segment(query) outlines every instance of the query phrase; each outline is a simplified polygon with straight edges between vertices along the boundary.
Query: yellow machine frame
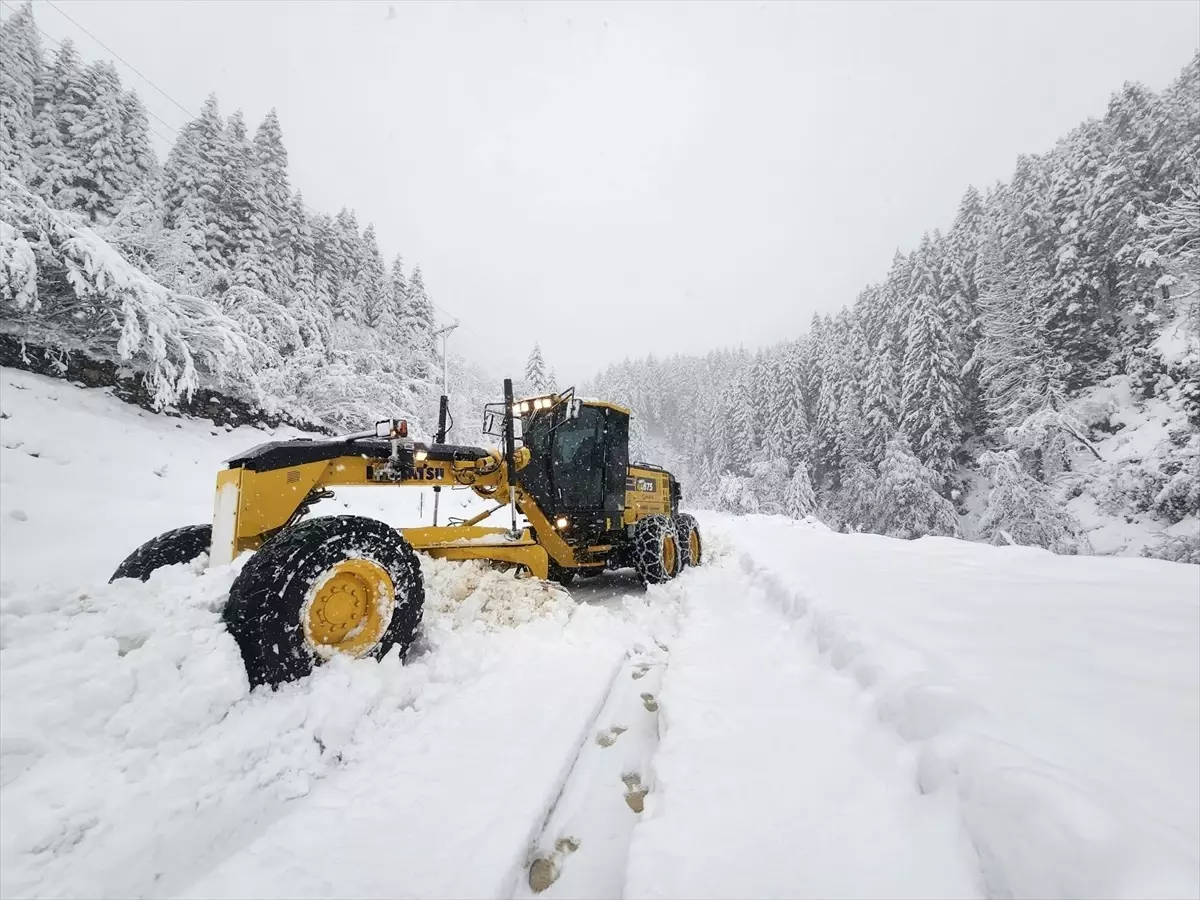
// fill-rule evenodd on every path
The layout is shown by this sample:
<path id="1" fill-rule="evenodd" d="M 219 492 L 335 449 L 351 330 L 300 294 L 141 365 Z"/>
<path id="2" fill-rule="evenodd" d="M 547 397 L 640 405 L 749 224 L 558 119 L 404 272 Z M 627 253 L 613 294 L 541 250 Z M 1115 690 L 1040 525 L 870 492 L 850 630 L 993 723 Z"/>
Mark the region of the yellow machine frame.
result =
<path id="1" fill-rule="evenodd" d="M 267 538 L 287 525 L 309 497 L 327 488 L 347 486 L 397 487 L 459 487 L 467 484 L 482 498 L 504 501 L 514 489 L 516 505 L 539 536 L 536 541 L 527 528 L 515 537 L 506 529 L 477 524 L 502 507 L 504 502 L 459 525 L 403 528 L 399 530 L 414 549 L 435 557 L 455 560 L 484 559 L 524 566 L 537 578 L 548 578 L 550 559 L 565 568 L 601 568 L 605 563 L 593 559 L 612 549 L 609 545 L 588 546 L 582 560 L 528 493 L 510 482 L 499 450 L 481 459 L 416 464 L 410 479 L 379 481 L 369 476 L 369 467 L 378 466 L 380 461 L 351 455 L 264 471 L 241 467 L 224 469 L 218 472 L 210 560 L 211 565 L 227 564 L 243 551 L 258 549 Z M 665 478 L 659 478 L 664 495 L 639 499 L 626 510 L 626 522 L 634 522 L 643 515 L 670 510 Z M 529 462 L 529 450 L 520 447 L 514 456 L 517 471 Z"/>

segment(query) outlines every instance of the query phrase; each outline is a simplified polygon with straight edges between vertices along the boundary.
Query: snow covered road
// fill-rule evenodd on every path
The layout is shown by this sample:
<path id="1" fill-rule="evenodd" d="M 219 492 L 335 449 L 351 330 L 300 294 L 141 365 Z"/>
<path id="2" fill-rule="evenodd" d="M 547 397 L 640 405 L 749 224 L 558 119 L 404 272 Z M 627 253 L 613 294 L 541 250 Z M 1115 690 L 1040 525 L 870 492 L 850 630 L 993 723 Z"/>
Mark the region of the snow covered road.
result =
<path id="1" fill-rule="evenodd" d="M 6 897 L 1107 897 L 1200 897 L 1200 568 L 1147 560 L 1076 558 L 934 538 L 911 542 L 831 533 L 817 522 L 704 515 L 706 565 L 646 591 L 620 572 L 563 591 L 470 564 L 423 562 L 428 592 L 424 638 L 410 662 L 340 661 L 276 692 L 249 690 L 219 610 L 237 568 L 164 568 L 147 583 L 103 581 L 130 546 L 163 528 L 208 517 L 216 463 L 265 436 L 147 415 L 97 392 L 3 369 L 0 395 L 0 895 Z M 383 498 L 347 493 L 330 505 L 409 525 L 421 513 L 413 494 L 383 490 Z M 60 440 L 62 426 L 90 441 Z"/>
<path id="2" fill-rule="evenodd" d="M 882 730 L 853 687 L 822 662 L 803 629 L 783 617 L 769 596 L 770 584 L 754 577 L 732 556 L 714 563 L 685 595 L 679 636 L 673 644 L 661 696 L 665 732 L 653 765 L 657 790 L 647 798 L 647 820 L 637 829 L 625 892 L 628 897 L 971 897 L 980 895 L 977 869 L 952 807 L 940 798 L 921 796 L 901 739 Z"/>
<path id="3" fill-rule="evenodd" d="M 585 610 L 557 635 L 544 634 L 535 627 L 509 633 L 505 655 L 490 665 L 476 684 L 442 703 L 416 723 L 398 723 L 360 749 L 361 763 L 326 778 L 306 799 L 186 891 L 185 897 L 506 897 L 524 875 L 527 852 L 572 763 L 623 658 L 623 648 L 615 640 L 596 640 Z"/>

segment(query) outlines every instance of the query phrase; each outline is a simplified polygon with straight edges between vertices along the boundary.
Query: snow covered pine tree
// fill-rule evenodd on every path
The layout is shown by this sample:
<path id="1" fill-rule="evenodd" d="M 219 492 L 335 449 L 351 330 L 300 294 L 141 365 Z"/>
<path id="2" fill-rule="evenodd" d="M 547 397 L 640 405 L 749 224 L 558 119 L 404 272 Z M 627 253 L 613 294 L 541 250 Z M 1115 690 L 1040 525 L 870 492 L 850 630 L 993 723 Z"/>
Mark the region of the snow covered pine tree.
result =
<path id="1" fill-rule="evenodd" d="M 530 390 L 535 393 L 543 393 L 550 390 L 550 379 L 541 352 L 539 344 L 535 343 L 526 364 L 525 379 Z"/>

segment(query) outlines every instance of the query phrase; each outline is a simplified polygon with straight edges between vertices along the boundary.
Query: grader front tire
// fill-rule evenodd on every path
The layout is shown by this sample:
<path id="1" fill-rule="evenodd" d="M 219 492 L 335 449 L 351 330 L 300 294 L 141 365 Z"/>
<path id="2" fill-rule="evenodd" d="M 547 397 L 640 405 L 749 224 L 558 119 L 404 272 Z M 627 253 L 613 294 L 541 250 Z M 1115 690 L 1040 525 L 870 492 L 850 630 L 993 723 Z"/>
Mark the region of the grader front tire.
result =
<path id="1" fill-rule="evenodd" d="M 640 579 L 647 584 L 659 584 L 674 578 L 679 572 L 681 560 L 678 537 L 673 519 L 662 515 L 651 515 L 640 520 L 635 527 L 633 542 L 634 565 Z"/>
<path id="2" fill-rule="evenodd" d="M 380 521 L 356 516 L 319 517 L 288 528 L 268 540 L 249 560 L 233 583 L 223 616 L 228 629 L 238 643 L 251 684 L 276 684 L 304 677 L 317 665 L 337 655 L 381 658 L 395 645 L 406 655 L 420 623 L 424 598 L 423 580 L 415 551 L 398 532 Z"/>

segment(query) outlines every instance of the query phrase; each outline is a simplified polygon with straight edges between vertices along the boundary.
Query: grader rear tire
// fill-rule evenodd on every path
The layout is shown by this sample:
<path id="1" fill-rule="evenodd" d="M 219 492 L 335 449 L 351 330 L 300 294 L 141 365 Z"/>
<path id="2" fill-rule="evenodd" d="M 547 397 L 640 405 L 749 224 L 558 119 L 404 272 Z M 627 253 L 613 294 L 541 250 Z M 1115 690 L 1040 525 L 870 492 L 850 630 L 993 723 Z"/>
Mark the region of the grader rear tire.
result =
<path id="1" fill-rule="evenodd" d="M 639 520 L 635 527 L 633 539 L 634 566 L 641 580 L 647 584 L 657 584 L 665 582 L 677 576 L 680 566 L 679 540 L 672 518 L 661 515 L 652 515 Z"/>
<path id="2" fill-rule="evenodd" d="M 185 526 L 168 531 L 144 543 L 130 554 L 118 567 L 110 578 L 110 582 L 123 578 L 135 578 L 144 582 L 158 569 L 166 566 L 190 562 L 210 551 L 212 524 Z"/>
<path id="3" fill-rule="evenodd" d="M 237 642 L 252 686 L 262 684 L 275 685 L 307 676 L 315 666 L 337 655 L 381 658 L 395 645 L 405 657 L 420 623 L 424 599 L 423 579 L 415 551 L 398 532 L 380 521 L 356 516 L 319 517 L 293 526 L 270 538 L 249 560 L 233 584 L 223 615 L 226 626 Z"/>
<path id="4" fill-rule="evenodd" d="M 703 547 L 700 532 L 695 518 L 689 514 L 681 513 L 674 517 L 676 529 L 679 539 L 679 544 L 681 556 L 681 566 L 697 566 L 701 564 Z"/>

